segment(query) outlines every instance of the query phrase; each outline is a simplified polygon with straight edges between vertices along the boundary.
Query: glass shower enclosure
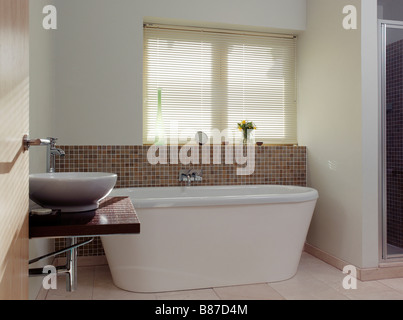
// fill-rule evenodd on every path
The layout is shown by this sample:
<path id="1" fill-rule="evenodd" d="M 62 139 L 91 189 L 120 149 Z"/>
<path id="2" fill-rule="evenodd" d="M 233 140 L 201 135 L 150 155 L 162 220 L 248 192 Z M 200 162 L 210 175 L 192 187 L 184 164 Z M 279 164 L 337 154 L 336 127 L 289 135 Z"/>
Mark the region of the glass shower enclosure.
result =
<path id="1" fill-rule="evenodd" d="M 382 260 L 399 259 L 403 259 L 403 22 L 397 21 L 379 20 L 380 58 L 381 92 L 382 150 L 382 230 L 381 237 L 382 249 Z"/>

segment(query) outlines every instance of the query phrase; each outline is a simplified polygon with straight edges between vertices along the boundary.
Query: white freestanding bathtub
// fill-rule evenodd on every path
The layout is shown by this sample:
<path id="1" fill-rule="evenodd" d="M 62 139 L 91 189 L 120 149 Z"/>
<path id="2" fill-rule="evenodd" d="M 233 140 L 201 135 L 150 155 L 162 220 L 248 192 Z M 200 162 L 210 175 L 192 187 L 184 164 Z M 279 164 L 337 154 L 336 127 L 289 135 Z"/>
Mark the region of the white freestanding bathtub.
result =
<path id="1" fill-rule="evenodd" d="M 136 235 L 117 235 L 101 237 L 106 255 L 115 285 L 126 290 L 138 292 L 156 292 L 202 288 L 279 281 L 291 278 L 296 273 L 318 194 L 316 190 L 303 187 L 269 185 L 164 187 L 116 189 L 110 195 L 121 196 L 130 196 L 141 222 L 141 233 Z"/>

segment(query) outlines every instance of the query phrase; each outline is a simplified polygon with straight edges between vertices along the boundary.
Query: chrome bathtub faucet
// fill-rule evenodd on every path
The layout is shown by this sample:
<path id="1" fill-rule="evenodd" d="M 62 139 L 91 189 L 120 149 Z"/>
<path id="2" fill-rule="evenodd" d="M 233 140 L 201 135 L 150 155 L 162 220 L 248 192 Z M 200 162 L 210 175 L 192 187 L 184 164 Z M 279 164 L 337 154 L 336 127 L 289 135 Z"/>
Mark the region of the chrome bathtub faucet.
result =
<path id="1" fill-rule="evenodd" d="M 180 170 L 179 173 L 179 180 L 180 182 L 184 181 L 187 182 L 187 186 L 191 186 L 191 182 L 194 181 L 202 181 L 203 170 L 201 168 L 200 170 L 194 169 L 191 169 L 187 170 Z"/>

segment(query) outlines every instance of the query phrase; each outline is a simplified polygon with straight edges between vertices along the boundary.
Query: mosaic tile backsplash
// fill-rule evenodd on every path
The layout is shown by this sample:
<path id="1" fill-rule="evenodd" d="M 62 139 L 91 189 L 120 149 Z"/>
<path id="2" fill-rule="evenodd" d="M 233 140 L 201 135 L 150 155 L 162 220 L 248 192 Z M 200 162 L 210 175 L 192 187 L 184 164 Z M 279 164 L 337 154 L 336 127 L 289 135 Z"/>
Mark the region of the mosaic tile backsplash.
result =
<path id="1" fill-rule="evenodd" d="M 109 172 L 118 174 L 116 188 L 137 187 L 170 186 L 178 186 L 184 183 L 178 181 L 179 170 L 188 168 L 203 169 L 203 181 L 194 183 L 197 185 L 268 184 L 306 185 L 306 147 L 296 146 L 267 146 L 255 147 L 255 169 L 253 174 L 246 176 L 236 175 L 236 169 L 241 166 L 235 162 L 231 164 L 225 164 L 225 149 L 221 146 L 221 159 L 217 160 L 222 164 L 213 164 L 214 151 L 210 151 L 210 164 L 183 165 L 179 164 L 161 164 L 153 165 L 148 162 L 147 157 L 148 146 L 65 146 L 57 146 L 65 151 L 66 157 L 56 157 L 56 172 Z M 171 156 L 168 149 L 168 161 Z"/>
<path id="2" fill-rule="evenodd" d="M 86 146 L 58 145 L 67 154 L 63 157 L 57 157 L 55 167 L 57 172 L 106 172 L 115 173 L 119 176 L 115 188 L 170 186 L 179 186 L 186 183 L 178 181 L 179 169 L 203 169 L 203 181 L 191 183 L 196 186 L 222 185 L 272 184 L 306 186 L 306 146 L 254 146 L 255 153 L 254 172 L 249 175 L 237 175 L 237 168 L 246 167 L 247 163 L 242 166 L 235 161 L 235 151 L 231 162 L 230 152 L 226 152 L 226 146 L 208 146 L 209 150 L 198 147 L 200 164 L 172 164 L 171 153 L 176 150 L 168 147 L 166 151 L 167 164 L 159 164 L 153 165 L 149 163 L 147 156 L 150 146 Z M 101 241 L 95 238 L 95 241 L 79 249 L 78 255 L 85 256 L 98 256 L 104 254 Z M 55 242 L 56 250 L 64 247 L 64 239 L 60 239 Z M 163 159 L 165 154 L 156 153 Z M 231 164 L 225 164 L 226 160 Z"/>

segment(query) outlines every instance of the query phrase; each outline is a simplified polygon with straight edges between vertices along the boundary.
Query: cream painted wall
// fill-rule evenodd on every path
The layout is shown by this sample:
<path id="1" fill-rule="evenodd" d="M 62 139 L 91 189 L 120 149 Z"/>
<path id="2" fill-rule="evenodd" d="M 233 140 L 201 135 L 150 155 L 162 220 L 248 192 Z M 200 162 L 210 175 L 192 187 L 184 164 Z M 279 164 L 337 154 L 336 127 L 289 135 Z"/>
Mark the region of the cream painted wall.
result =
<path id="1" fill-rule="evenodd" d="M 54 32 L 43 29 L 42 22 L 44 15 L 42 12 L 44 6 L 53 3 L 49 0 L 38 0 L 34 1 L 30 1 L 30 61 L 31 62 L 30 71 L 31 76 L 30 81 L 30 138 L 45 138 L 53 135 L 54 94 L 53 47 L 52 47 Z M 46 147 L 30 148 L 30 172 L 35 173 L 46 172 Z"/>
<path id="2" fill-rule="evenodd" d="M 299 74 L 298 129 L 299 144 L 308 146 L 308 184 L 319 190 L 320 196 L 307 239 L 308 243 L 324 251 L 359 267 L 373 267 L 378 265 L 378 211 L 377 176 L 378 172 L 377 153 L 377 116 L 376 1 L 364 1 L 361 7 L 361 0 L 307 0 L 307 29 L 299 38 L 298 57 Z M 363 24 L 359 21 L 357 30 L 345 30 L 342 26 L 343 15 L 342 10 L 345 5 L 353 5 L 357 8 L 359 17 L 364 13 Z M 366 49 L 374 50 L 366 53 Z"/>
<path id="3" fill-rule="evenodd" d="M 361 227 L 362 206 L 361 202 L 362 186 L 362 176 L 361 167 L 362 159 L 361 132 L 362 128 L 361 111 L 361 43 L 359 30 L 344 30 L 342 26 L 342 10 L 345 5 L 354 4 L 360 11 L 360 1 L 342 0 L 338 1 L 328 0 L 307 0 L 307 28 L 298 40 L 299 94 L 298 109 L 299 143 L 308 147 L 308 184 L 319 190 L 320 197 L 318 201 L 308 236 L 308 243 L 335 256 L 357 265 L 361 265 L 362 232 Z"/>
<path id="4" fill-rule="evenodd" d="M 302 31 L 305 27 L 305 0 L 222 0 L 218 1 L 210 0 L 199 1 L 193 0 L 113 0 L 55 0 L 58 11 L 58 29 L 55 35 L 53 45 L 55 56 L 54 64 L 55 80 L 53 84 L 55 120 L 54 127 L 55 135 L 60 138 L 60 143 L 81 145 L 90 144 L 142 144 L 142 77 L 143 19 L 155 21 L 164 21 L 217 27 L 227 24 L 235 28 L 262 30 L 284 29 Z"/>

